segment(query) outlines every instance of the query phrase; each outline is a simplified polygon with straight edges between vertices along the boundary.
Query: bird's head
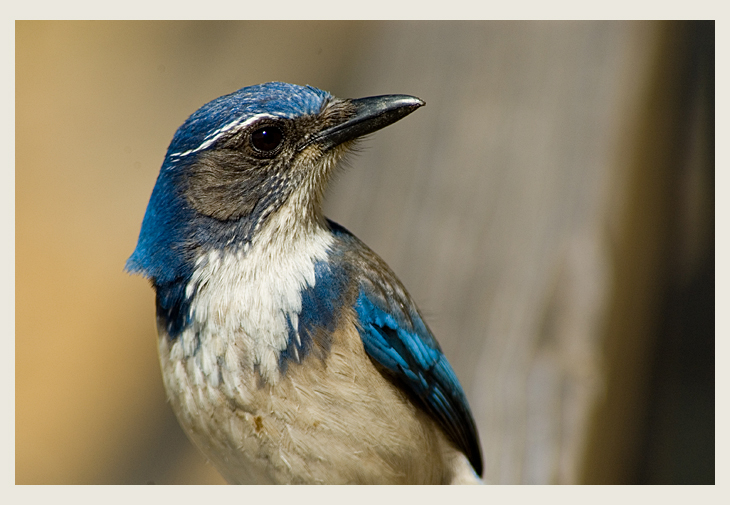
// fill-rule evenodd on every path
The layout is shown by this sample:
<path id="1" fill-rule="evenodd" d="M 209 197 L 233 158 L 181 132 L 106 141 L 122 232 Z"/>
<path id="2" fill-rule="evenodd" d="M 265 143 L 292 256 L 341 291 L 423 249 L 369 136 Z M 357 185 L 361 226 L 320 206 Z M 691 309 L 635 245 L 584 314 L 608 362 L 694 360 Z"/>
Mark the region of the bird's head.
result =
<path id="1" fill-rule="evenodd" d="M 127 263 L 126 270 L 143 274 L 158 284 L 168 283 L 185 276 L 195 258 L 202 251 L 214 248 L 245 248 L 269 219 L 286 206 L 290 212 L 292 228 L 315 226 L 322 223 L 321 200 L 332 170 L 354 140 L 395 122 L 424 104 L 419 98 L 403 95 L 390 95 L 357 99 L 338 99 L 319 89 L 275 82 L 244 88 L 209 102 L 189 117 L 177 131 L 169 147 L 145 214 L 137 246 Z"/>

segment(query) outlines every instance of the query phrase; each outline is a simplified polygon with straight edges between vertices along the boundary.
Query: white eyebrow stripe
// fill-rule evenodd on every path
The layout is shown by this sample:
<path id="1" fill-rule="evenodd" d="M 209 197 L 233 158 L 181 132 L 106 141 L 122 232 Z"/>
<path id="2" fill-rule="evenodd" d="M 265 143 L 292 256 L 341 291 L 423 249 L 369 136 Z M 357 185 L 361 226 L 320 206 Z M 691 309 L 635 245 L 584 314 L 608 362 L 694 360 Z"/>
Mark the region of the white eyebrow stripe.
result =
<path id="1" fill-rule="evenodd" d="M 202 143 L 196 148 L 180 153 L 173 153 L 168 156 L 172 157 L 183 157 L 207 148 L 227 132 L 235 128 L 237 130 L 242 129 L 259 120 L 265 118 L 276 118 L 277 116 L 267 113 L 262 113 L 253 116 L 242 122 L 240 118 L 233 121 L 219 128 L 207 135 Z"/>

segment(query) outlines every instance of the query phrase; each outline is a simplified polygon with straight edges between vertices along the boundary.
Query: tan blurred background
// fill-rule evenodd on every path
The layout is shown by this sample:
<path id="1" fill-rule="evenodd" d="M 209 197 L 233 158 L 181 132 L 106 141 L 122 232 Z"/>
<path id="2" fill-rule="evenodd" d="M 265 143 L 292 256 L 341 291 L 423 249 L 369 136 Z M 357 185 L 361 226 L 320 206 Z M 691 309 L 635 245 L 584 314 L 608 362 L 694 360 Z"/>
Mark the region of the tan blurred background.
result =
<path id="1" fill-rule="evenodd" d="M 370 138 L 329 190 L 326 213 L 358 235 L 392 266 L 417 300 L 467 391 L 482 437 L 486 479 L 495 483 L 714 483 L 714 23 L 542 22 L 16 22 L 16 484 L 223 483 L 186 439 L 166 403 L 157 361 L 153 292 L 145 280 L 123 273 L 123 264 L 134 248 L 145 208 L 169 141 L 186 117 L 207 101 L 246 85 L 275 80 L 314 85 L 344 98 L 403 92 L 424 98 L 428 106 Z"/>

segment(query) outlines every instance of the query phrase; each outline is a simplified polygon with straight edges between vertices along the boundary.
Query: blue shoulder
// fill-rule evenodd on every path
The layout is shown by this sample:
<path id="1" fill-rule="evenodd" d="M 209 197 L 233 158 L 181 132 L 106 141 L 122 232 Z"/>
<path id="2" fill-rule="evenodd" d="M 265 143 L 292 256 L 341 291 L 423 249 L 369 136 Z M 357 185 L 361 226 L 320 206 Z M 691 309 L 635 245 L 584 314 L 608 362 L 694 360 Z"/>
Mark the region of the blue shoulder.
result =
<path id="1" fill-rule="evenodd" d="M 358 290 L 354 305 L 360 326 L 359 330 L 365 350 L 372 359 L 387 370 L 392 379 L 420 402 L 422 407 L 431 414 L 460 450 L 465 453 L 477 474 L 482 475 L 481 448 L 475 424 L 464 392 L 453 370 L 409 295 L 390 269 L 377 255 L 344 228 L 329 221 L 332 230 L 357 265 Z"/>

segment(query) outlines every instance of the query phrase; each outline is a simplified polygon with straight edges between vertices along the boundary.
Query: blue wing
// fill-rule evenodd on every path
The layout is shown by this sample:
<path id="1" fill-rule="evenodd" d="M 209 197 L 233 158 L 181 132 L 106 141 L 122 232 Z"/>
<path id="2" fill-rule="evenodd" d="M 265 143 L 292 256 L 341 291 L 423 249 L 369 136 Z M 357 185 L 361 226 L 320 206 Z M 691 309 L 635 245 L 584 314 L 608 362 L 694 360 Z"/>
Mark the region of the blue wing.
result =
<path id="1" fill-rule="evenodd" d="M 345 242 L 352 261 L 357 264 L 358 280 L 358 292 L 354 307 L 359 319 L 361 336 L 365 350 L 372 359 L 386 369 L 396 382 L 418 400 L 423 408 L 433 416 L 459 449 L 464 452 L 477 474 L 482 475 L 481 450 L 477 430 L 461 385 L 436 340 L 424 322 L 415 305 L 399 281 L 383 261 L 348 231 L 334 223 L 330 223 L 336 236 Z"/>

